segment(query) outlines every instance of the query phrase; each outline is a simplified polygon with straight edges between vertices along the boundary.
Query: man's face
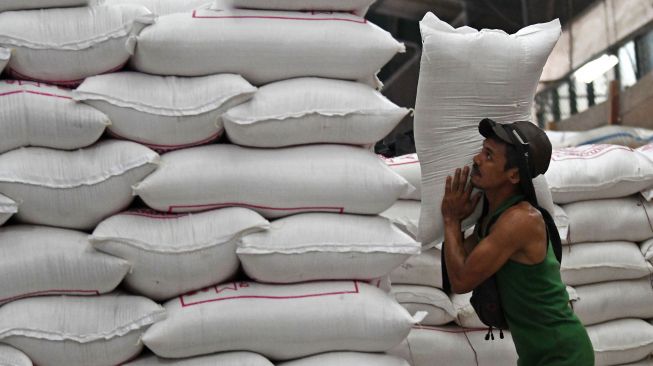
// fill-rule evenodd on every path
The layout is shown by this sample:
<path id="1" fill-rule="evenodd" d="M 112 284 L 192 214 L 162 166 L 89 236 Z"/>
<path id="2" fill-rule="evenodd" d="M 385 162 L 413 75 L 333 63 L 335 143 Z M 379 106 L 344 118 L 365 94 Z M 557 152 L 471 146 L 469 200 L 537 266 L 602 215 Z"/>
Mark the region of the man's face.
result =
<path id="1" fill-rule="evenodd" d="M 498 187 L 504 184 L 515 184 L 511 179 L 512 176 L 514 181 L 514 173 L 518 171 L 515 167 L 505 171 L 506 157 L 506 144 L 494 139 L 485 139 L 481 150 L 473 159 L 473 166 L 471 172 L 471 182 L 474 187 L 482 190 L 486 190 Z"/>

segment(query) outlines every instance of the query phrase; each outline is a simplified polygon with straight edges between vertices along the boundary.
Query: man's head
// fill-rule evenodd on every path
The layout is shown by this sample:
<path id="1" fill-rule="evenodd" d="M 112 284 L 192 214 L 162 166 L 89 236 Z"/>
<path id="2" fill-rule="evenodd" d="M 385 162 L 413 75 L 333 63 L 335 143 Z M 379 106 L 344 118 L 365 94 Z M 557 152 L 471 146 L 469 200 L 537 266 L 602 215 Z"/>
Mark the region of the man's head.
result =
<path id="1" fill-rule="evenodd" d="M 552 149 L 550 142 L 545 132 L 530 122 L 522 121 L 506 124 L 499 124 L 490 119 L 483 119 L 479 124 L 479 131 L 486 139 L 483 143 L 483 148 L 479 154 L 474 157 L 474 164 L 472 178 L 472 182 L 477 188 L 486 189 L 491 189 L 507 183 L 519 186 L 524 193 L 534 195 L 531 179 L 547 171 L 549 165 Z"/>

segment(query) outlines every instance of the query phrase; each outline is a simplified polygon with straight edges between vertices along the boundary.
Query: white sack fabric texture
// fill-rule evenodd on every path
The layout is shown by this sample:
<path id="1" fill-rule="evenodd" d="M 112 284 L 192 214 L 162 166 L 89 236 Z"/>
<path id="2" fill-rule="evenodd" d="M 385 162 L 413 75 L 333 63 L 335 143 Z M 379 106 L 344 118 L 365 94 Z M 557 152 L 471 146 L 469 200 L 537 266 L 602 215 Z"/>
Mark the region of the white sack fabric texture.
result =
<path id="1" fill-rule="evenodd" d="M 63 229 L 40 226 L 12 225 L 0 229 L 0 276 L 4 279 L 0 284 L 0 304 L 26 297 L 60 294 L 73 295 L 97 295 L 112 291 L 122 280 L 130 269 L 130 264 L 125 260 L 93 250 L 88 240 L 86 233 Z"/>
<path id="2" fill-rule="evenodd" d="M 33 364 L 27 355 L 20 351 L 10 346 L 6 345 L 0 344 L 0 365 L 17 366 L 33 366 Z"/>
<path id="3" fill-rule="evenodd" d="M 165 311 L 161 306 L 144 297 L 115 294 L 109 294 L 95 297 L 53 296 L 29 298 L 15 301 L 0 307 L 0 341 L 15 347 L 26 353 L 35 364 L 46 366 L 66 365 L 71 366 L 111 366 L 123 363 L 140 353 L 143 347 L 140 338 L 147 327 L 165 317 Z"/>
<path id="4" fill-rule="evenodd" d="M 651 143 L 640 147 L 636 149 L 636 152 L 647 158 L 649 161 L 653 161 L 653 143 Z M 653 188 L 648 188 L 641 191 L 642 196 L 647 200 L 653 200 Z"/>
<path id="5" fill-rule="evenodd" d="M 11 216 L 15 214 L 18 210 L 18 203 L 6 196 L 0 194 L 0 226 L 7 222 Z"/>
<path id="6" fill-rule="evenodd" d="M 421 207 L 421 202 L 413 200 L 404 200 L 400 199 L 393 204 L 390 208 L 380 214 L 380 215 L 389 219 L 398 227 L 403 231 L 410 235 L 412 238 L 416 238 L 417 235 L 419 219 Z"/>
<path id="7" fill-rule="evenodd" d="M 306 11 L 310 10 L 323 11 L 350 12 L 365 9 L 377 0 L 304 0 L 300 1 L 292 0 L 232 0 L 233 6 L 244 8 L 278 10 L 289 10 Z"/>
<path id="8" fill-rule="evenodd" d="M 166 359 L 162 359 L 152 355 L 141 357 L 131 362 L 124 364 L 126 366 L 162 366 L 166 365 L 185 366 L 274 366 L 271 362 L 262 356 L 255 353 L 247 352 L 226 352 L 218 354 L 174 360 Z"/>
<path id="9" fill-rule="evenodd" d="M 11 56 L 11 50 L 7 48 L 0 47 L 0 72 L 1 74 L 7 64 L 8 63 Z"/>
<path id="10" fill-rule="evenodd" d="M 86 77 L 108 72 L 119 69 L 126 63 L 134 49 L 137 34 L 147 25 L 153 23 L 153 16 L 146 7 L 134 5 L 118 5 L 112 6 L 81 7 L 60 9 L 34 10 L 0 13 L 0 45 L 15 49 L 8 65 L 9 74 L 17 78 L 41 81 L 53 84 L 76 86 Z"/>
<path id="11" fill-rule="evenodd" d="M 419 321 L 421 317 L 414 318 L 394 300 L 381 290 L 366 284 L 355 281 L 331 281 L 284 285 L 269 285 L 250 282 L 225 283 L 166 302 L 167 318 L 151 327 L 143 337 L 143 342 L 158 356 L 169 358 L 178 358 L 217 352 L 246 349 L 263 355 L 272 360 L 287 360 L 324 352 L 342 350 L 368 352 L 384 352 L 398 344 L 405 338 L 413 324 Z"/>
<path id="12" fill-rule="evenodd" d="M 267 84 L 258 90 L 251 101 L 231 109 L 223 117 L 226 130 L 231 141 L 237 145 L 256 147 L 278 147 L 316 143 L 333 143 L 359 145 L 371 145 L 382 139 L 395 128 L 400 121 L 409 113 L 408 109 L 397 106 L 380 93 L 369 86 L 357 82 L 316 78 L 298 78 Z"/>
<path id="13" fill-rule="evenodd" d="M 421 311 L 429 313 L 420 323 L 422 325 L 433 326 L 444 325 L 454 320 L 457 315 L 451 300 L 448 295 L 439 289 L 427 286 L 409 285 L 398 285 L 393 283 L 391 293 L 400 304 L 411 314 Z"/>
<path id="14" fill-rule="evenodd" d="M 153 171 L 157 165 L 159 157 L 156 153 L 144 146 L 132 142 L 109 140 L 93 145 L 89 148 L 69 152 L 35 147 L 17 149 L 0 155 L 0 192 L 20 203 L 20 209 L 16 216 L 20 221 L 27 223 L 86 230 L 94 228 L 103 219 L 126 208 L 133 200 L 131 187 Z"/>
<path id="15" fill-rule="evenodd" d="M 531 25 L 511 35 L 499 30 L 484 29 L 480 31 L 467 27 L 455 29 L 429 12 L 420 23 L 423 42 L 423 48 L 415 114 L 415 140 L 422 171 L 422 207 L 418 240 L 424 243 L 440 241 L 444 235 L 440 206 L 444 191 L 445 180 L 456 168 L 471 164 L 472 157 L 479 151 L 483 138 L 476 127 L 482 118 L 491 118 L 500 123 L 529 120 L 536 87 L 544 65 L 561 32 L 559 20 L 555 20 L 548 23 Z"/>
<path id="16" fill-rule="evenodd" d="M 579 243 L 564 247 L 560 271 L 563 283 L 574 286 L 609 281 L 636 279 L 644 277 L 653 273 L 653 267 L 645 259 L 636 243 L 618 241 L 612 242 Z"/>
<path id="17" fill-rule="evenodd" d="M 352 80 L 369 79 L 397 53 L 404 51 L 404 46 L 392 38 L 389 33 L 359 17 L 347 13 L 332 14 L 247 10 L 242 9 L 218 11 L 200 9 L 187 13 L 172 14 L 158 18 L 156 24 L 147 28 L 140 34 L 132 65 L 136 69 L 143 72 L 162 75 L 195 76 L 224 73 L 237 73 L 255 85 L 266 84 L 275 81 L 305 76 Z"/>
<path id="18" fill-rule="evenodd" d="M 419 326 L 412 329 L 407 339 L 402 342 L 400 346 L 394 348 L 389 353 L 406 359 L 414 366 L 454 365 L 459 366 L 473 366 L 477 365 L 490 366 L 504 366 L 517 364 L 517 354 L 509 331 L 503 331 L 505 339 L 494 341 L 486 341 L 484 338 L 487 333 L 487 329 L 464 329 L 452 326 L 436 327 Z"/>
<path id="19" fill-rule="evenodd" d="M 88 4 L 90 0 L 4 0 L 0 5 L 0 12 L 16 10 L 38 9 L 51 8 L 60 8 L 67 7 L 84 6 Z"/>
<path id="20" fill-rule="evenodd" d="M 619 198 L 576 202 L 564 205 L 563 208 L 569 219 L 569 243 L 577 243 L 607 241 L 623 241 L 638 242 L 653 238 L 653 224 L 651 220 L 653 216 L 653 203 L 645 201 L 638 195 Z"/>
<path id="21" fill-rule="evenodd" d="M 653 263 L 653 238 L 641 243 L 641 249 L 643 256 L 644 254 L 645 259 Z"/>
<path id="22" fill-rule="evenodd" d="M 400 175 L 416 188 L 415 191 L 409 194 L 401 196 L 400 199 L 405 200 L 421 200 L 421 168 L 417 154 L 409 154 L 390 158 L 385 158 L 380 156 L 393 171 Z"/>
<path id="23" fill-rule="evenodd" d="M 429 286 L 437 288 L 442 288 L 441 253 L 439 249 L 431 248 L 433 249 L 423 250 L 420 254 L 411 257 L 399 267 L 390 274 L 390 279 L 392 284 L 401 284 Z"/>
<path id="24" fill-rule="evenodd" d="M 144 6 L 150 10 L 155 16 L 161 16 L 176 13 L 189 12 L 200 7 L 207 7 L 213 2 L 210 0 L 185 0 L 181 1 L 177 0 L 97 0 L 98 5 L 136 4 Z"/>
<path id="25" fill-rule="evenodd" d="M 400 195 L 413 188 L 402 178 L 394 173 L 374 154 L 359 147 L 331 145 L 312 145 L 270 150 L 246 148 L 230 145 L 209 145 L 170 152 L 162 156 L 162 164 L 156 172 L 133 188 L 150 208 L 166 212 L 188 212 L 233 206 L 251 208 L 267 218 L 277 218 L 297 213 L 314 211 L 339 213 L 378 214 L 392 205 Z"/>
<path id="26" fill-rule="evenodd" d="M 567 214 L 561 206 L 554 204 L 554 208 L 553 212 L 550 212 L 553 218 L 561 240 L 561 244 L 568 244 L 569 236 L 569 218 Z"/>
<path id="27" fill-rule="evenodd" d="M 304 213 L 283 218 L 272 222 L 270 229 L 243 237 L 238 245 L 237 254 L 248 277 L 257 281 L 269 283 L 289 283 L 320 280 L 369 280 L 387 275 L 412 255 L 419 254 L 421 245 L 409 236 L 397 228 L 388 220 L 382 217 L 326 213 Z"/>
<path id="28" fill-rule="evenodd" d="M 220 117 L 226 110 L 251 98 L 256 89 L 239 75 L 227 74 L 193 78 L 171 76 L 167 77 L 150 75 L 133 72 L 121 72 L 87 78 L 73 93 L 74 99 L 88 104 L 105 113 L 111 120 L 110 133 L 117 137 L 138 142 L 154 149 L 165 150 L 182 148 L 211 142 L 220 137 L 223 131 L 223 125 Z"/>
<path id="29" fill-rule="evenodd" d="M 596 366 L 620 365 L 625 363 L 637 361 L 642 359 L 653 352 L 653 325 L 641 319 L 622 319 L 586 327 L 587 331 L 594 349 Z"/>
<path id="30" fill-rule="evenodd" d="M 278 366 L 325 366 L 329 365 L 348 366 L 409 366 L 406 360 L 391 355 L 351 352 L 331 352 L 304 358 L 278 364 Z"/>
<path id="31" fill-rule="evenodd" d="M 242 235 L 267 228 L 269 223 L 254 211 L 242 208 L 226 208 L 197 214 L 175 214 L 171 215 L 145 211 L 129 211 L 110 217 L 99 224 L 89 239 L 96 249 L 127 260 L 132 264 L 132 269 L 125 279 L 125 285 L 131 290 L 155 300 L 164 300 L 184 293 L 228 280 L 236 273 L 239 263 L 236 253 L 237 242 Z"/>
<path id="32" fill-rule="evenodd" d="M 575 301 L 573 306 L 576 314 L 584 325 L 590 325 L 623 318 L 634 318 L 649 319 L 653 318 L 653 289 L 650 276 L 638 280 L 616 281 L 593 284 L 574 287 L 579 298 Z"/>
<path id="33" fill-rule="evenodd" d="M 577 147 L 554 150 L 552 154 L 551 163 L 545 175 L 550 187 L 554 202 L 562 204 L 577 201 L 622 197 L 636 193 L 653 185 L 653 161 L 628 147 L 623 146 L 602 144 L 603 145 L 588 145 Z"/>
<path id="34" fill-rule="evenodd" d="M 36 146 L 67 150 L 77 149 L 88 146 L 97 141 L 110 123 L 109 118 L 101 112 L 92 107 L 74 102 L 71 90 L 36 82 L 13 80 L 1 80 L 0 85 L 0 153 L 24 146 Z"/>

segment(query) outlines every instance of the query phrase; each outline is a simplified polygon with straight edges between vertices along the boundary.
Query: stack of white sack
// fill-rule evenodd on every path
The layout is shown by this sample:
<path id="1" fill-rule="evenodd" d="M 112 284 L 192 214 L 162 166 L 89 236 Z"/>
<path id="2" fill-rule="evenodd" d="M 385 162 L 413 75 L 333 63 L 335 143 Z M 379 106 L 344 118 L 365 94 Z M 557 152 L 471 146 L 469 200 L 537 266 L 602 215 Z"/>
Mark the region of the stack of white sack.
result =
<path id="1" fill-rule="evenodd" d="M 601 144 L 555 149 L 547 175 L 554 201 L 559 205 L 557 219 L 567 223 L 568 232 L 563 250 L 561 273 L 564 283 L 574 287 L 577 297 L 572 304 L 577 316 L 586 325 L 592 339 L 598 365 L 612 365 L 637 361 L 653 351 L 653 341 L 650 324 L 639 319 L 647 320 L 653 318 L 653 287 L 651 283 L 653 264 L 647 260 L 648 250 L 647 240 L 653 238 L 653 204 L 645 199 L 650 197 L 648 189 L 653 188 L 653 159 L 645 154 L 651 145 L 635 150 L 625 146 Z M 606 337 L 600 335 L 612 331 L 616 336 Z M 625 334 L 637 335 L 642 337 L 631 339 Z"/>
<path id="2" fill-rule="evenodd" d="M 501 123 L 529 119 L 535 90 L 544 64 L 560 34 L 560 22 L 532 25 L 512 35 L 496 30 L 477 30 L 467 27 L 455 29 L 432 14 L 427 14 L 420 24 L 424 48 L 422 56 L 415 119 L 415 134 L 417 153 L 421 170 L 421 205 L 416 239 L 427 247 L 436 247 L 443 240 L 443 225 L 440 210 L 446 176 L 452 174 L 455 169 L 472 163 L 472 158 L 480 149 L 483 138 L 476 129 L 483 118 L 491 118 Z M 397 352 L 415 365 L 477 365 L 477 361 L 487 365 L 500 365 L 515 364 L 517 356 L 508 331 L 505 339 L 489 343 L 484 340 L 487 330 L 477 331 L 451 325 L 447 327 L 418 327 L 411 332 L 404 349 Z M 440 249 L 428 249 L 421 257 L 413 258 L 392 274 L 393 290 L 408 308 L 425 307 L 428 299 L 432 304 L 443 303 L 437 287 L 442 287 Z M 553 214 L 555 210 L 545 178 L 539 176 L 534 183 L 539 204 Z M 436 324 L 444 324 L 461 316 L 451 303 L 441 307 L 429 320 Z M 386 214 L 411 230 L 415 228 L 400 221 L 411 222 L 403 218 L 398 207 Z M 396 161 L 389 162 L 396 170 L 404 170 L 409 157 L 401 157 Z M 480 207 L 463 225 L 465 230 L 469 229 L 481 214 Z M 451 353 L 451 348 L 461 350 L 461 354 Z M 399 280 L 408 286 L 394 286 Z M 423 269 L 424 263 L 429 263 L 429 269 Z M 471 60 L 485 60 L 481 64 Z M 466 305 L 471 307 L 467 298 Z"/>
<path id="3" fill-rule="evenodd" d="M 609 125 L 583 131 L 555 131 L 547 130 L 546 132 L 551 142 L 554 149 L 569 147 L 574 147 L 583 145 L 600 144 L 605 144 L 620 145 L 635 148 L 648 144 L 653 140 L 653 130 L 643 128 L 615 125 Z"/>

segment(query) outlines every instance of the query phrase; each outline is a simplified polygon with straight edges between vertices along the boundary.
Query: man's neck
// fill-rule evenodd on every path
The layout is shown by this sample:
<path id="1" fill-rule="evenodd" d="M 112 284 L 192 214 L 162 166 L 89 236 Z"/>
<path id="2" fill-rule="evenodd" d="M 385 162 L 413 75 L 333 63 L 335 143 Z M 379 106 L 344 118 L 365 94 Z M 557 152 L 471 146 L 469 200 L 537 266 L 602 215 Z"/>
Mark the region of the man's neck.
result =
<path id="1" fill-rule="evenodd" d="M 496 211 L 500 206 L 503 203 L 510 198 L 519 194 L 520 194 L 520 190 L 514 186 L 507 186 L 500 189 L 492 190 L 487 190 L 484 192 L 488 202 L 488 211 L 490 214 Z"/>

